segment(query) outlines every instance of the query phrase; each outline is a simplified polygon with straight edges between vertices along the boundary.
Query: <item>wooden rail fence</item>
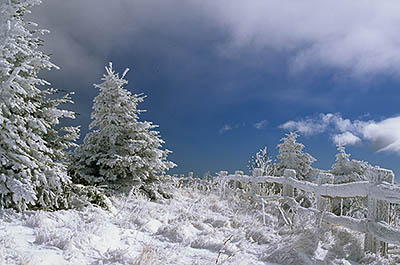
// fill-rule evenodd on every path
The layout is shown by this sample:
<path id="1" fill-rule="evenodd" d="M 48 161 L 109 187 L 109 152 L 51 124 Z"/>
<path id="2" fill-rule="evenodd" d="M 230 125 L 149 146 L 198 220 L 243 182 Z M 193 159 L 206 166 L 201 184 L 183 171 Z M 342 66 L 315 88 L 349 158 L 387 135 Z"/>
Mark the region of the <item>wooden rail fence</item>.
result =
<path id="1" fill-rule="evenodd" d="M 309 182 L 296 179 L 296 171 L 291 169 L 285 169 L 283 177 L 269 176 L 262 176 L 261 172 L 258 168 L 253 171 L 253 176 L 247 176 L 239 171 L 232 175 L 228 175 L 228 172 L 222 171 L 216 181 L 224 183 L 231 181 L 238 182 L 243 184 L 250 183 L 254 186 L 254 184 L 263 183 L 277 183 L 283 185 L 282 194 L 287 200 L 288 203 L 294 206 L 300 207 L 293 198 L 295 188 L 308 192 L 314 193 L 316 197 L 316 208 L 302 208 L 302 210 L 314 212 L 321 219 L 318 221 L 323 221 L 330 224 L 342 226 L 355 231 L 365 233 L 365 237 L 364 244 L 365 250 L 374 253 L 380 252 L 382 256 L 388 254 L 388 244 L 400 246 L 400 230 L 389 225 L 389 203 L 393 203 L 400 204 L 400 185 L 395 185 L 393 172 L 389 170 L 379 168 L 375 168 L 367 171 L 366 176 L 369 181 L 360 181 L 342 184 L 332 184 L 335 177 L 331 174 L 327 173 L 319 173 L 316 183 Z M 326 211 L 329 198 L 351 198 L 353 197 L 366 197 L 368 201 L 368 213 L 367 218 L 361 219 L 345 216 L 338 216 L 330 212 Z"/>

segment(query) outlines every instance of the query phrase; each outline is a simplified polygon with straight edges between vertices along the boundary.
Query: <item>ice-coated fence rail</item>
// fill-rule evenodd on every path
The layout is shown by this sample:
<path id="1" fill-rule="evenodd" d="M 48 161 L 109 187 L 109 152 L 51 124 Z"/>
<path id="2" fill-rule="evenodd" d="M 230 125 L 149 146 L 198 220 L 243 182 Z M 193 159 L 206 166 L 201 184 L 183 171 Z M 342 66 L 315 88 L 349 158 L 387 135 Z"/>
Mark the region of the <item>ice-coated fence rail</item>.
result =
<path id="1" fill-rule="evenodd" d="M 288 178 L 282 177 L 264 176 L 252 177 L 245 175 L 229 175 L 224 177 L 224 181 L 232 180 L 244 183 L 252 182 L 253 183 L 266 183 L 264 182 L 282 184 L 286 183 L 294 187 L 308 192 L 312 192 L 324 196 L 335 198 L 367 197 L 371 197 L 380 200 L 384 200 L 393 203 L 400 203 L 400 186 L 391 184 L 386 182 L 379 183 L 375 183 L 367 181 L 361 181 L 342 184 L 324 184 L 320 185 L 309 182 L 297 180 L 291 177 Z"/>
<path id="2" fill-rule="evenodd" d="M 388 251 L 388 243 L 400 246 L 400 230 L 393 227 L 388 224 L 389 210 L 388 203 L 395 203 L 400 204 L 400 185 L 394 185 L 394 174 L 389 170 L 378 168 L 370 169 L 366 174 L 367 181 L 362 181 L 340 184 L 331 184 L 335 176 L 328 173 L 319 173 L 316 183 L 296 179 L 296 172 L 290 169 L 286 169 L 283 177 L 269 176 L 262 176 L 259 170 L 254 170 L 253 176 L 244 175 L 241 171 L 230 175 L 226 171 L 222 171 L 215 181 L 222 183 L 237 182 L 244 184 L 278 183 L 283 185 L 282 195 L 286 198 L 286 202 L 300 210 L 305 211 L 311 211 L 320 216 L 321 221 L 335 225 L 339 225 L 355 231 L 365 233 L 365 250 L 374 253 L 378 251 L 383 255 L 387 255 Z M 368 217 L 363 219 L 358 219 L 346 216 L 338 216 L 332 213 L 325 211 L 328 198 L 351 198 L 353 197 L 364 197 L 368 198 Z M 317 208 L 302 208 L 293 198 L 293 188 L 314 193 L 317 199 Z"/>

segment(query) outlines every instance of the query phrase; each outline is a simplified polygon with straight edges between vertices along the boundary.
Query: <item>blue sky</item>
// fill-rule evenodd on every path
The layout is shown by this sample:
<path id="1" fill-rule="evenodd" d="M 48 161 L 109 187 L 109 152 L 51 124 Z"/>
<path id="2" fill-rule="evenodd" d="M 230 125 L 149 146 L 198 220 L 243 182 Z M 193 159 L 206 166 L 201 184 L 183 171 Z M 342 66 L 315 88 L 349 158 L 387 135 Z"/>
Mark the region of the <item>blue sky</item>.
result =
<path id="1" fill-rule="evenodd" d="M 82 127 L 82 139 L 87 132 L 93 99 L 98 93 L 92 83 L 99 83 L 107 63 L 112 61 L 116 69 L 122 73 L 127 66 L 132 70 L 125 76 L 129 81 L 128 89 L 135 93 L 144 93 L 148 96 L 141 107 L 147 110 L 141 117 L 158 124 L 162 137 L 166 142 L 165 147 L 173 151 L 169 158 L 179 165 L 172 171 L 185 173 L 192 170 L 201 175 L 207 171 L 214 173 L 221 170 L 245 170 L 249 158 L 263 146 L 269 146 L 272 155 L 276 155 L 278 142 L 289 130 L 298 130 L 301 136 L 298 140 L 306 146 L 305 150 L 319 160 L 313 166 L 328 170 L 334 161 L 338 142 L 345 144 L 353 158 L 391 169 L 400 175 L 400 119 L 396 119 L 400 112 L 400 38 L 397 31 L 400 25 L 400 4 L 395 1 L 351 1 L 266 1 L 156 0 L 152 1 L 124 0 L 113 1 L 99 0 L 51 0 L 33 9 L 32 20 L 52 32 L 45 37 L 45 50 L 52 54 L 53 62 L 62 69 L 43 74 L 55 87 L 75 92 L 75 105 L 70 107 L 80 114 L 77 120 L 67 122 Z"/>

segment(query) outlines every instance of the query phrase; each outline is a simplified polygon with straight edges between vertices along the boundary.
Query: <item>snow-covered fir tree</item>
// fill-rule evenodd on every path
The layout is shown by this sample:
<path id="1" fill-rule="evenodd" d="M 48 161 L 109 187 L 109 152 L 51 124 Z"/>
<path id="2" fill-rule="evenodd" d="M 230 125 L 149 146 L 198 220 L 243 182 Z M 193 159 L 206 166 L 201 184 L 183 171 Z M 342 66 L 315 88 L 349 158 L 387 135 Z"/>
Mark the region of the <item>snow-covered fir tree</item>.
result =
<path id="1" fill-rule="evenodd" d="M 313 169 L 310 165 L 317 160 L 309 154 L 303 152 L 304 145 L 296 141 L 299 135 L 293 131 L 288 134 L 286 134 L 286 137 L 281 139 L 282 144 L 278 144 L 279 152 L 277 156 L 279 160 L 277 164 L 277 171 L 278 175 L 283 175 L 284 169 L 292 169 L 296 170 L 296 177 L 302 180 L 307 179 L 311 176 Z"/>
<path id="2" fill-rule="evenodd" d="M 336 176 L 335 181 L 337 183 L 343 183 L 355 181 L 366 180 L 365 173 L 367 169 L 371 168 L 371 165 L 364 161 L 350 160 L 350 154 L 347 154 L 344 146 L 338 144 L 337 150 L 339 151 L 336 155 L 336 161 L 332 166 L 331 173 Z"/>
<path id="3" fill-rule="evenodd" d="M 60 202 L 67 203 L 62 195 L 64 185 L 70 182 L 65 165 L 60 161 L 64 156 L 64 149 L 73 145 L 72 141 L 77 137 L 78 132 L 76 128 L 66 128 L 63 134 L 54 127 L 59 124 L 60 117 L 74 118 L 74 112 L 58 109 L 59 104 L 70 102 L 69 95 L 56 100 L 52 95 L 57 91 L 52 89 L 44 90 L 39 88 L 50 84 L 37 76 L 41 70 L 48 70 L 57 67 L 49 61 L 49 57 L 38 49 L 43 42 L 38 36 L 46 31 L 35 29 L 36 25 L 24 20 L 24 16 L 32 6 L 41 3 L 37 0 L 8 0 L 0 2 L 0 207 L 12 207 L 22 211 L 30 207 L 45 208 L 58 208 Z"/>
<path id="4" fill-rule="evenodd" d="M 350 158 L 350 154 L 346 153 L 344 146 L 338 145 L 337 149 L 336 160 L 332 166 L 331 173 L 335 176 L 334 181 L 336 183 L 345 183 L 359 181 L 364 180 L 368 180 L 365 174 L 367 170 L 373 168 L 370 164 L 364 161 L 352 160 Z M 361 218 L 364 218 L 367 211 L 367 202 L 365 198 L 347 198 L 345 199 L 331 199 L 331 203 L 333 208 L 332 210 L 335 214 L 340 215 L 349 215 Z"/>
<path id="5" fill-rule="evenodd" d="M 93 111 L 91 115 L 92 121 L 89 129 L 95 129 L 87 134 L 82 145 L 76 148 L 73 154 L 70 171 L 75 182 L 87 184 L 126 183 L 139 184 L 151 182 L 157 179 L 157 175 L 163 173 L 176 165 L 166 159 L 170 151 L 160 149 L 164 141 L 159 137 L 159 132 L 154 130 L 157 126 L 147 121 L 139 121 L 139 115 L 142 111 L 137 108 L 139 103 L 144 101 L 144 95 L 131 94 L 124 86 L 129 82 L 124 77 L 128 69 L 121 76 L 112 69 L 112 63 L 106 69 L 106 73 L 102 79 L 103 83 L 94 86 L 100 90 L 99 94 L 94 100 Z"/>

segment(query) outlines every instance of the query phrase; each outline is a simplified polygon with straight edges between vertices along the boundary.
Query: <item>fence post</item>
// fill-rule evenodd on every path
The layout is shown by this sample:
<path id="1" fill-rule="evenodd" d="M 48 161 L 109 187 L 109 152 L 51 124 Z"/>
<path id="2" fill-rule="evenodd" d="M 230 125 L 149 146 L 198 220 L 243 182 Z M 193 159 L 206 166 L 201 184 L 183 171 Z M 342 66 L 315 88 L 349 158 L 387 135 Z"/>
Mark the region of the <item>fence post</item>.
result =
<path id="1" fill-rule="evenodd" d="M 227 177 L 228 175 L 228 171 L 220 171 L 218 175 L 219 175 L 219 182 L 220 180 L 219 186 L 220 190 L 219 188 L 219 192 L 220 194 L 218 195 L 223 196 L 221 195 L 225 194 L 227 182 L 224 177 Z"/>
<path id="2" fill-rule="evenodd" d="M 198 189 L 198 185 L 197 185 L 195 185 L 194 177 L 194 173 L 192 172 L 188 172 L 188 182 L 192 188 L 192 190 L 194 190 L 196 186 L 197 186 Z"/>
<path id="3" fill-rule="evenodd" d="M 258 177 L 263 175 L 263 170 L 260 168 L 254 168 L 252 171 L 253 178 L 254 177 Z"/>
<path id="4" fill-rule="evenodd" d="M 372 253 L 376 253 L 377 249 L 377 241 L 375 237 L 368 233 L 366 233 L 365 236 L 364 242 L 364 246 L 365 250 Z M 376 200 L 374 199 L 369 196 L 367 197 L 368 203 L 368 214 L 367 218 L 368 222 L 375 222 L 376 220 Z"/>
<path id="5" fill-rule="evenodd" d="M 225 177 L 228 176 L 228 171 L 220 171 L 218 175 L 221 177 Z"/>
<path id="6" fill-rule="evenodd" d="M 377 200 L 368 196 L 368 222 L 376 222 L 383 221 L 389 224 L 389 203 L 385 201 Z M 370 170 L 366 173 L 372 186 L 383 181 L 391 183 L 394 181 L 394 176 L 392 171 L 377 167 Z M 388 243 L 386 242 L 380 241 L 371 235 L 367 233 L 365 236 L 364 246 L 366 250 L 370 252 L 375 253 L 379 250 L 382 256 L 386 256 L 388 253 Z"/>
<path id="7" fill-rule="evenodd" d="M 327 209 L 328 201 L 330 199 L 321 196 L 318 191 L 316 194 L 316 204 L 317 208 L 319 211 L 320 212 L 318 217 L 316 218 L 317 226 L 319 226 L 321 222 L 322 212 L 328 210 L 326 211 L 331 212 L 331 209 Z M 317 182 L 320 187 L 323 184 L 332 184 L 334 180 L 334 176 L 332 175 L 333 174 L 320 172 L 319 174 L 318 172 L 318 178 Z"/>
<path id="8" fill-rule="evenodd" d="M 329 173 L 324 173 L 322 172 L 318 174 L 318 182 L 317 182 L 319 186 L 323 184 L 332 184 L 334 179 L 334 177 L 333 175 Z M 320 211 L 325 211 L 327 206 L 328 198 L 325 198 L 321 196 L 321 195 L 317 193 L 316 195 L 316 199 L 317 209 Z M 330 211 L 331 211 L 331 209 L 327 209 Z"/>
<path id="9" fill-rule="evenodd" d="M 383 221 L 389 224 L 390 212 L 390 203 L 385 201 L 379 200 L 377 202 L 377 211 L 376 215 L 377 217 L 377 221 Z M 380 168 L 376 168 L 376 170 L 378 177 L 378 182 L 386 181 L 387 182 L 391 184 L 394 184 L 394 176 L 393 171 L 385 169 Z M 389 243 L 380 241 L 380 251 L 382 256 L 387 256 L 388 254 L 388 244 Z"/>
<path id="10" fill-rule="evenodd" d="M 235 182 L 235 188 L 238 189 L 243 189 L 244 187 L 243 183 L 241 181 L 237 180 Z M 244 174 L 244 172 L 240 170 L 236 170 L 235 172 L 235 176 L 243 176 Z"/>
<path id="11" fill-rule="evenodd" d="M 286 181 L 287 182 L 283 183 L 283 187 L 282 194 L 283 196 L 292 197 L 294 196 L 294 188 Z M 296 178 L 296 171 L 292 169 L 285 169 L 284 172 L 284 176 L 286 179 L 287 180 L 290 178 Z"/>
<path id="12" fill-rule="evenodd" d="M 236 170 L 235 173 L 236 176 L 240 176 L 244 175 L 244 172 L 240 170 Z"/>
<path id="13" fill-rule="evenodd" d="M 254 193 L 256 194 L 260 193 L 260 187 L 259 183 L 253 181 L 251 185 L 253 195 Z M 253 178 L 254 177 L 259 177 L 263 175 L 263 170 L 260 168 L 254 168 L 252 171 Z"/>

